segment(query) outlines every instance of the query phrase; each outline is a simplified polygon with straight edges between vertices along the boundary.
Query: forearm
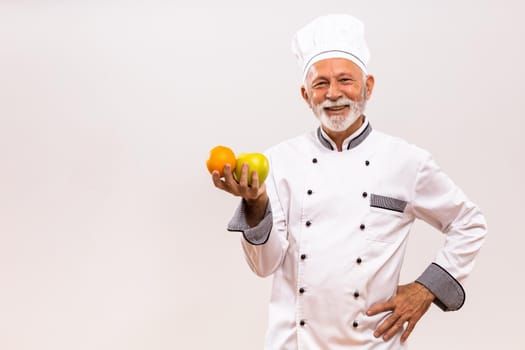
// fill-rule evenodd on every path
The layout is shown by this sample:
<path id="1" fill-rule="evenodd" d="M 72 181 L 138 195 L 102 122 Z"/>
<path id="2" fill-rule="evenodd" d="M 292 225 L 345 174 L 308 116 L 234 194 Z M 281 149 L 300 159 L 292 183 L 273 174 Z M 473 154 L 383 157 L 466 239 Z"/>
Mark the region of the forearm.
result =
<path id="1" fill-rule="evenodd" d="M 252 271 L 259 277 L 267 277 L 276 271 L 282 263 L 288 246 L 288 242 L 280 232 L 274 227 L 273 227 L 264 244 L 255 245 L 251 243 L 246 239 L 246 235 L 241 240 L 242 247 L 245 255 L 245 258 Z"/>
<path id="2" fill-rule="evenodd" d="M 289 243 L 286 239 L 286 226 L 283 220 L 276 219 L 274 224 L 274 218 L 272 214 L 272 208 L 269 202 L 264 208 L 263 217 L 256 226 L 250 227 L 247 221 L 247 204 L 244 199 L 239 205 L 233 217 L 228 225 L 228 230 L 242 232 L 241 242 L 245 255 L 246 260 L 251 269 L 259 276 L 264 277 L 269 275 L 275 271 L 281 263 Z"/>
<path id="3" fill-rule="evenodd" d="M 257 198 L 253 200 L 244 200 L 245 204 L 245 219 L 247 224 L 252 228 L 258 226 L 260 222 L 264 219 L 268 204 L 269 198 L 265 191 Z"/>
<path id="4" fill-rule="evenodd" d="M 422 274 L 416 281 L 418 283 L 425 287 L 436 297 L 433 301 L 436 305 L 444 311 L 455 311 L 461 308 L 465 300 L 465 291 L 459 282 L 443 268 L 436 263 L 432 263 Z"/>
<path id="5" fill-rule="evenodd" d="M 447 312 L 457 310 L 463 305 L 465 298 L 465 293 L 461 284 L 472 270 L 476 256 L 480 249 L 486 236 L 487 228 L 484 216 L 478 207 L 468 199 L 464 193 L 441 171 L 433 161 L 429 160 L 421 169 L 416 190 L 416 195 L 414 201 L 414 212 L 417 217 L 422 219 L 434 226 L 446 235 L 445 243 L 438 253 L 434 261 L 416 281 L 425 286 L 436 296 L 434 303 Z"/>

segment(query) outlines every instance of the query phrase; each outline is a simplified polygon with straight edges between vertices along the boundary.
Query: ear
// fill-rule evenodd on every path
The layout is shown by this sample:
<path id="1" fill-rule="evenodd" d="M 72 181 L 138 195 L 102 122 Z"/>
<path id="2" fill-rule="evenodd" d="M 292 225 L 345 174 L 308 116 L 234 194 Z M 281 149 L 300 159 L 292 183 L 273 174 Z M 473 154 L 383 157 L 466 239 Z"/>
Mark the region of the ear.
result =
<path id="1" fill-rule="evenodd" d="M 369 100 L 372 94 L 375 82 L 375 79 L 373 75 L 368 75 L 366 79 L 365 86 L 366 84 L 366 99 Z"/>
<path id="2" fill-rule="evenodd" d="M 308 105 L 310 108 L 312 107 L 310 101 L 307 91 L 304 85 L 302 86 L 301 87 L 301 94 L 304 100 Z"/>

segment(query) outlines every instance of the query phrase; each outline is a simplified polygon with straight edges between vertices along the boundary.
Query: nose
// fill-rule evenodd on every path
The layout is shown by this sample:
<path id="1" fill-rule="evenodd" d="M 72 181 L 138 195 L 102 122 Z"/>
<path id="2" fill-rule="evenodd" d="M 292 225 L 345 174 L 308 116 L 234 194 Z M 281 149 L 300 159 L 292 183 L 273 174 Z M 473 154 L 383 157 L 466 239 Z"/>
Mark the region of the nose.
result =
<path id="1" fill-rule="evenodd" d="M 332 82 L 329 86 L 326 94 L 326 98 L 327 98 L 334 101 L 340 99 L 338 98 L 342 97 L 342 93 L 337 83 L 336 82 Z"/>

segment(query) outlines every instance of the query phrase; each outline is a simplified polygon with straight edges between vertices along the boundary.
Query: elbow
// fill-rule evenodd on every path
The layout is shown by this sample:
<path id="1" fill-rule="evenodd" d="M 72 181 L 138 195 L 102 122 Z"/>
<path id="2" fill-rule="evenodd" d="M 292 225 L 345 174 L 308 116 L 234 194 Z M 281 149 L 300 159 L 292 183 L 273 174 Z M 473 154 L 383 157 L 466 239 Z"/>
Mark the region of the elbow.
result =
<path id="1" fill-rule="evenodd" d="M 475 232 L 477 236 L 477 238 L 482 244 L 485 239 L 486 239 L 487 231 L 488 231 L 486 219 L 485 218 L 481 211 L 479 209 L 470 221 L 466 226 L 471 232 Z"/>
<path id="2" fill-rule="evenodd" d="M 249 259 L 247 259 L 248 264 L 250 268 L 254 273 L 257 277 L 265 278 L 273 274 L 277 269 L 279 265 L 279 264 L 275 263 L 277 264 L 270 265 L 264 262 L 259 260 L 260 261 L 255 262 Z"/>
<path id="3" fill-rule="evenodd" d="M 473 240 L 483 242 L 487 234 L 487 223 L 485 217 L 481 211 L 478 207 L 473 205 L 462 213 L 459 217 L 456 218 L 455 222 L 452 222 L 443 232 L 447 233 L 455 230 L 460 231 L 467 232 L 471 235 Z"/>
<path id="4" fill-rule="evenodd" d="M 252 271 L 258 276 L 264 278 L 273 274 L 283 262 L 288 245 L 286 241 L 278 239 L 279 235 L 274 235 L 272 240 L 272 234 L 265 244 L 257 245 L 251 244 L 244 239 L 242 241 L 242 245 L 244 252 L 245 259 Z"/>
<path id="5" fill-rule="evenodd" d="M 265 278 L 271 275 L 276 271 L 274 270 L 269 270 L 271 269 L 266 270 L 262 269 L 252 268 L 252 270 L 255 274 L 257 276 L 261 278 Z"/>

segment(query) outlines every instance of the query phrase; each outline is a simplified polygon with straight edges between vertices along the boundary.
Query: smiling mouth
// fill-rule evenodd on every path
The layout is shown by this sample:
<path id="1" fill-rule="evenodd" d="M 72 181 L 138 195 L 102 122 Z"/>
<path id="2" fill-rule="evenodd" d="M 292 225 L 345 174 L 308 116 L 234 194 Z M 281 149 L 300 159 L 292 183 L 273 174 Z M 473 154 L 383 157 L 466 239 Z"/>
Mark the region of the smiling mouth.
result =
<path id="1" fill-rule="evenodd" d="M 339 111 L 344 109 L 349 106 L 347 105 L 341 105 L 341 106 L 325 107 L 324 108 L 325 110 L 334 111 Z"/>

